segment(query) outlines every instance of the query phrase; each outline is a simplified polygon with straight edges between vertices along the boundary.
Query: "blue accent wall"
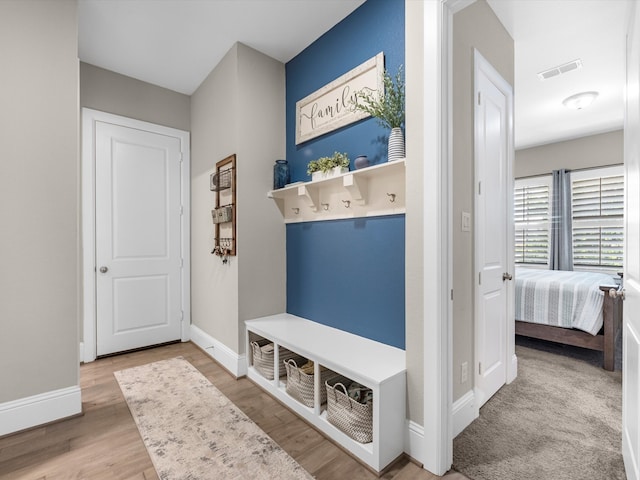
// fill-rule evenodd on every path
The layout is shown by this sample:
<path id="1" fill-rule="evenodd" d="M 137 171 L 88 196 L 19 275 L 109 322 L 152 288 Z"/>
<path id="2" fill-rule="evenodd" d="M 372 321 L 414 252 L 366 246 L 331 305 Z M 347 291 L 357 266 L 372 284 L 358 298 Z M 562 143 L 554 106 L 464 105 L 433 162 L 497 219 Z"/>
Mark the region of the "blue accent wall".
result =
<path id="1" fill-rule="evenodd" d="M 379 126 L 375 119 L 369 118 L 295 146 L 295 103 L 381 52 L 384 53 L 386 68 L 394 77 L 400 65 L 404 65 L 405 0 L 369 0 L 293 59 L 286 64 L 286 103 L 287 159 L 291 169 L 291 181 L 310 181 L 306 171 L 308 162 L 323 156 L 330 156 L 335 151 L 348 153 L 352 163 L 358 155 L 367 155 L 371 164 L 387 162 L 387 148 L 388 130 Z"/>
<path id="2" fill-rule="evenodd" d="M 287 224 L 287 312 L 399 348 L 405 349 L 405 215 Z M 347 153 L 352 161 L 359 155 L 367 155 L 373 164 L 386 162 L 388 132 L 371 117 L 295 146 L 295 103 L 381 52 L 385 58 L 385 67 L 394 76 L 400 65 L 404 65 L 405 0 L 368 0 L 350 15 L 286 64 L 286 117 L 287 157 L 291 170 L 291 181 L 310 181 L 306 173 L 307 163 L 311 160 L 330 155 L 335 151 Z"/>
<path id="3" fill-rule="evenodd" d="M 404 246 L 405 219 L 404 215 L 383 217 L 370 217 L 348 220 L 295 223 L 287 224 L 287 312 L 399 348 L 405 349 L 405 254 Z"/>

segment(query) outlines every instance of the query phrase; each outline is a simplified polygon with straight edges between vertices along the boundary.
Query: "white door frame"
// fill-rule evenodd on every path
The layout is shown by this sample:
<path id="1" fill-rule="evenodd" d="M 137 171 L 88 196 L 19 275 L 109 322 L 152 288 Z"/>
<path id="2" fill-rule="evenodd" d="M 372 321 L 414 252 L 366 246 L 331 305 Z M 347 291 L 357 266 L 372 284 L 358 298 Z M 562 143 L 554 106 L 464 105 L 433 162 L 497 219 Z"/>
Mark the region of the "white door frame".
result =
<path id="1" fill-rule="evenodd" d="M 425 469 L 437 475 L 444 475 L 452 465 L 453 449 L 452 392 L 453 388 L 452 365 L 452 254 L 451 244 L 452 236 L 452 98 L 453 14 L 472 4 L 476 0 L 440 0 L 436 1 L 423 1 L 423 62 L 422 66 L 424 119 L 423 135 L 425 164 L 423 182 L 425 192 L 436 192 L 431 200 L 424 203 L 424 227 L 423 235 L 424 319 L 423 401 L 424 423 L 423 442 L 418 452 Z"/>
<path id="2" fill-rule="evenodd" d="M 80 345 L 80 359 L 86 363 L 96 360 L 96 267 L 95 254 L 96 248 L 95 227 L 96 223 L 95 204 L 95 125 L 98 121 L 180 138 L 182 152 L 181 185 L 182 216 L 181 221 L 181 251 L 184 262 L 182 270 L 182 309 L 184 313 L 181 329 L 181 341 L 188 341 L 190 337 L 190 189 L 190 149 L 189 132 L 132 119 L 87 108 L 82 108 L 82 149 L 81 162 L 82 176 L 81 180 L 82 188 L 82 262 L 83 284 L 83 335 Z"/>
<path id="3" fill-rule="evenodd" d="M 640 40 L 640 11 L 636 2 L 628 6 L 628 23 L 626 27 L 626 61 L 624 133 L 625 206 L 624 220 L 625 226 L 624 283 L 627 296 L 623 310 L 623 329 L 622 414 L 622 452 L 625 470 L 628 480 L 640 480 L 640 441 L 638 409 L 640 374 L 638 355 L 639 332 L 636 317 L 631 313 L 637 304 L 639 290 L 637 244 L 630 245 L 630 237 L 636 240 L 638 215 L 637 197 L 638 191 L 637 180 L 640 149 L 637 127 L 640 122 L 638 110 L 640 105 L 638 81 L 640 76 L 636 58 Z"/>

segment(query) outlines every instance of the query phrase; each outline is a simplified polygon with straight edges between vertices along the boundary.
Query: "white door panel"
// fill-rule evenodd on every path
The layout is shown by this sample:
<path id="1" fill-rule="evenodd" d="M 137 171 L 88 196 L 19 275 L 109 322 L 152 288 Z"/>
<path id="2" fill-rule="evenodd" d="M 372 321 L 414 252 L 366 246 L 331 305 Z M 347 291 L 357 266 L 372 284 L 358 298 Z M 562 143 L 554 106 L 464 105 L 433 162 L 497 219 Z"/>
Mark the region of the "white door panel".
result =
<path id="1" fill-rule="evenodd" d="M 97 354 L 102 355 L 181 339 L 181 191 L 180 138 L 107 123 L 96 122 L 96 261 L 98 268 L 96 284 L 97 334 Z"/>
<path id="2" fill-rule="evenodd" d="M 638 313 L 640 309 L 640 10 L 634 4 L 627 41 L 627 69 L 624 137 L 625 147 L 625 239 L 624 284 L 626 296 L 623 309 L 623 424 L 622 447 L 626 473 L 628 480 L 640 480 L 640 317 Z"/>
<path id="3" fill-rule="evenodd" d="M 474 143 L 475 153 L 475 270 L 476 274 L 475 305 L 475 341 L 477 369 L 475 377 L 475 388 L 478 406 L 482 406 L 508 379 L 508 341 L 507 337 L 510 305 L 509 296 L 512 291 L 502 276 L 512 269 L 510 256 L 511 244 L 509 237 L 511 186 L 512 136 L 511 132 L 512 88 L 476 51 Z"/>

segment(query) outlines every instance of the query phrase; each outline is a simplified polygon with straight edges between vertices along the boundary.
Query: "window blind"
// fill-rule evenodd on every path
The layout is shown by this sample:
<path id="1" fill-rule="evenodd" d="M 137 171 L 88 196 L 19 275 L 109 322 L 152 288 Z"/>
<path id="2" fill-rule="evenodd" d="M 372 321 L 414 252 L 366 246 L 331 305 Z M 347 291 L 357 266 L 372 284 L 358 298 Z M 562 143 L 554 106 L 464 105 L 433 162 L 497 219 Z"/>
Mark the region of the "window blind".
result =
<path id="1" fill-rule="evenodd" d="M 576 177 L 572 182 L 573 257 L 575 265 L 613 267 L 621 267 L 623 263 L 624 233 L 623 215 L 624 211 L 624 176 L 620 174 L 605 176 L 600 176 L 601 170 L 593 170 Z"/>
<path id="2" fill-rule="evenodd" d="M 549 256 L 549 247 L 550 189 L 549 177 L 543 177 L 536 180 L 520 181 L 516 179 L 514 192 L 515 248 L 515 263 L 547 264 Z"/>

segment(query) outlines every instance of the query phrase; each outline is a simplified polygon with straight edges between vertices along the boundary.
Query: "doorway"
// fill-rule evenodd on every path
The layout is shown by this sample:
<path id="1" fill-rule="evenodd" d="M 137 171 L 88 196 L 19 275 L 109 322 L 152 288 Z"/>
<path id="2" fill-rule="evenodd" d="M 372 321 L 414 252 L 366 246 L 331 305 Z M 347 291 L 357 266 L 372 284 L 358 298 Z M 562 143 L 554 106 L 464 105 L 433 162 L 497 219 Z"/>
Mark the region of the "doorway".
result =
<path id="1" fill-rule="evenodd" d="M 84 108 L 83 113 L 83 166 L 83 252 L 84 300 L 83 339 L 81 357 L 86 363 L 99 356 L 176 340 L 187 341 L 189 336 L 189 136 L 187 132 Z"/>

